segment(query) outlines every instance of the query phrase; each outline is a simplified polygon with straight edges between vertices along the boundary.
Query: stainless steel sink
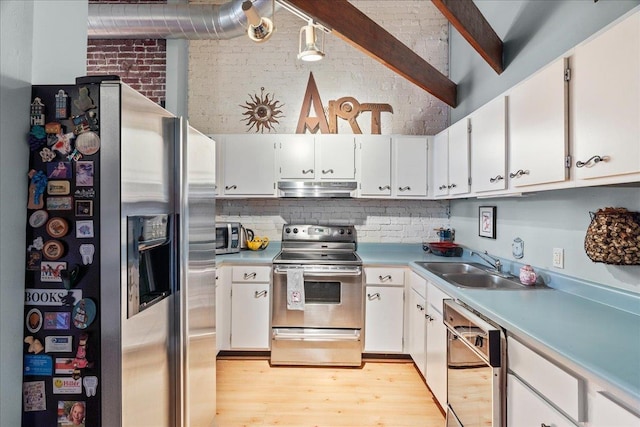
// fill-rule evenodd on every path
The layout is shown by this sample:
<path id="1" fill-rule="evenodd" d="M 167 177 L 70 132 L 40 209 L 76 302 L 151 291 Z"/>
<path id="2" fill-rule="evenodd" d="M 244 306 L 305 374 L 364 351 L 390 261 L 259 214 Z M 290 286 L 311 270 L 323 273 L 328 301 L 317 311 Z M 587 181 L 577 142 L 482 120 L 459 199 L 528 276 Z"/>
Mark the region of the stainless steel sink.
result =
<path id="1" fill-rule="evenodd" d="M 544 284 L 537 284 L 533 286 L 528 286 L 521 284 L 518 277 L 512 276 L 506 276 L 493 271 L 488 267 L 481 264 L 462 262 L 415 262 L 420 266 L 433 273 L 457 287 L 475 289 L 500 290 L 521 290 L 547 288 Z"/>
<path id="2" fill-rule="evenodd" d="M 524 289 L 528 287 L 516 281 L 518 278 L 510 279 L 506 278 L 486 272 L 482 273 L 467 273 L 447 274 L 441 275 L 444 279 L 458 286 L 466 288 L 497 289 Z"/>
<path id="3" fill-rule="evenodd" d="M 473 263 L 453 262 L 417 262 L 417 264 L 434 273 L 441 274 L 473 273 L 478 273 L 485 272 L 486 268 L 480 264 Z"/>

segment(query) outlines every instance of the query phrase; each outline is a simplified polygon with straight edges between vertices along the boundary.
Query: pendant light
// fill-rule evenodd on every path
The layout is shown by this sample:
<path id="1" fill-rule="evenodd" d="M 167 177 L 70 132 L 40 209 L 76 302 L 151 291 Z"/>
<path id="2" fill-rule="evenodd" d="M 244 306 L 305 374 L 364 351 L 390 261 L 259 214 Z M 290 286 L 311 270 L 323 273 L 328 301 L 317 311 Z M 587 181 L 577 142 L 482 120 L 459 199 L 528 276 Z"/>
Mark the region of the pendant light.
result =
<path id="1" fill-rule="evenodd" d="M 322 31 L 322 27 L 313 23 L 313 20 L 309 20 L 309 23 L 301 28 L 299 36 L 299 53 L 297 58 L 306 61 L 316 61 L 320 60 L 325 56 L 324 49 L 324 32 L 321 36 L 321 46 L 318 48 L 318 37 L 315 29 Z"/>

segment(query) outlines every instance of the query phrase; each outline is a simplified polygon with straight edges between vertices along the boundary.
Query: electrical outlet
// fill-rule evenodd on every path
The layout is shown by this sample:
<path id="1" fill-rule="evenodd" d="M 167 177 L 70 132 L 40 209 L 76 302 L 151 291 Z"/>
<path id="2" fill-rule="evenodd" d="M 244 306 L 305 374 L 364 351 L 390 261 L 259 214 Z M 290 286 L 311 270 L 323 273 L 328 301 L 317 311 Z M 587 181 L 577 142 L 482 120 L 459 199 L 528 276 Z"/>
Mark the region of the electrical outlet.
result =
<path id="1" fill-rule="evenodd" d="M 564 268 L 564 249 L 560 248 L 553 248 L 553 258 L 552 263 L 553 267 L 556 267 L 562 269 Z"/>

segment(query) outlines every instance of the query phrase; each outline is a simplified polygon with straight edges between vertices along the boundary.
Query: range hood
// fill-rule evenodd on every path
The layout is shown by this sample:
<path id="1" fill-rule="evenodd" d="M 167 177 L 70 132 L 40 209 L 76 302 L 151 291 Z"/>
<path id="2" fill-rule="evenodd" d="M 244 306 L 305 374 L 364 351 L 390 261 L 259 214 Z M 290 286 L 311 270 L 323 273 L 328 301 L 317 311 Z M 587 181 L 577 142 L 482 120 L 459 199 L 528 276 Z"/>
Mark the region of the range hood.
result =
<path id="1" fill-rule="evenodd" d="M 345 198 L 354 197 L 357 187 L 357 183 L 353 181 L 323 181 L 319 182 L 313 181 L 278 181 L 278 196 L 286 198 Z"/>

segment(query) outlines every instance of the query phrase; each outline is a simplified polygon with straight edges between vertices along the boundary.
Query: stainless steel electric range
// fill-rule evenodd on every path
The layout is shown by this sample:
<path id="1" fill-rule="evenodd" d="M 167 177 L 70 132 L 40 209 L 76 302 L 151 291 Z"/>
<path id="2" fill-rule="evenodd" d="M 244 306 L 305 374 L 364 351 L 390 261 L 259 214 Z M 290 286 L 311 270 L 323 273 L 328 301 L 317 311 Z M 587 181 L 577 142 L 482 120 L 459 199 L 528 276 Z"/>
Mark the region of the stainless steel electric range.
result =
<path id="1" fill-rule="evenodd" d="M 292 224 L 283 226 L 281 251 L 274 259 L 273 277 L 271 365 L 307 365 L 360 366 L 362 361 L 364 317 L 364 289 L 361 258 L 356 253 L 357 243 L 355 226 L 296 225 Z"/>

